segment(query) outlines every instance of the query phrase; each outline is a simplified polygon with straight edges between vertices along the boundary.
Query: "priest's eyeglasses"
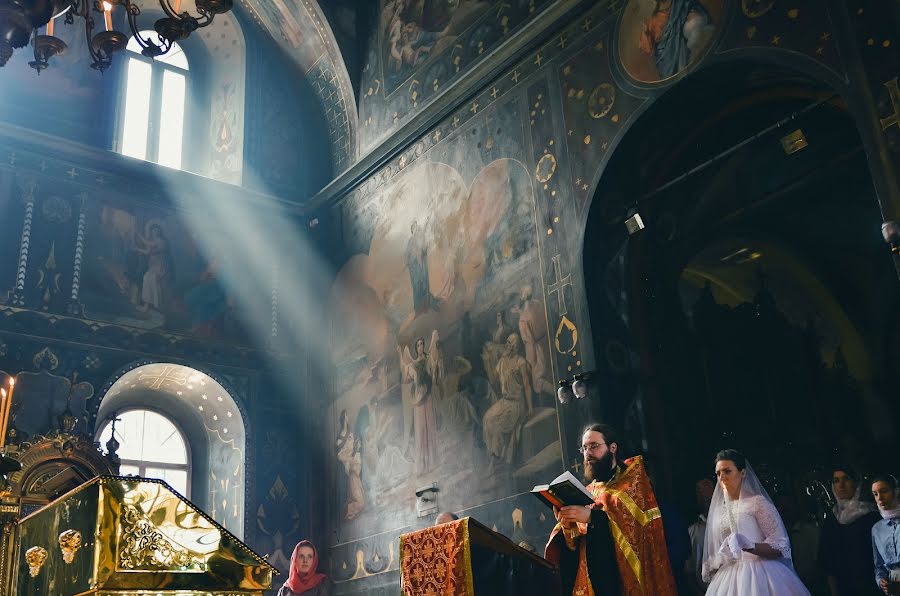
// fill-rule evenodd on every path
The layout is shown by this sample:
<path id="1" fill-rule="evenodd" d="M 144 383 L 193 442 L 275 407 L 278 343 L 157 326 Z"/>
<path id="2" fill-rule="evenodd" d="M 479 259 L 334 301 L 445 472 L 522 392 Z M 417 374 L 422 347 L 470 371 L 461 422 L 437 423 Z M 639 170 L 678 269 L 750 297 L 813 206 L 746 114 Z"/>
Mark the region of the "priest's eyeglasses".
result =
<path id="1" fill-rule="evenodd" d="M 584 454 L 596 451 L 602 446 L 606 445 L 606 443 L 598 443 L 594 442 L 586 445 L 581 446 L 578 450 L 581 454 L 585 455 Z"/>

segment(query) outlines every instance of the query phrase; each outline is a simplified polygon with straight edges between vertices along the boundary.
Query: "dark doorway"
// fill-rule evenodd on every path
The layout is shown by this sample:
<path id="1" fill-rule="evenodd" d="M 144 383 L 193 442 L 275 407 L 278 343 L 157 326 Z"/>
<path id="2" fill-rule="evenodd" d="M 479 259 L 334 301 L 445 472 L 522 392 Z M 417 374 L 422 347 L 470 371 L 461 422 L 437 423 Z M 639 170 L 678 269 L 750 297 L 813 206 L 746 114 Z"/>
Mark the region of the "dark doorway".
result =
<path id="1" fill-rule="evenodd" d="M 595 378 L 597 409 L 652 455 L 660 485 L 692 491 L 693 480 L 712 473 L 712 458 L 723 446 L 741 449 L 768 475 L 774 491 L 799 491 L 834 460 L 849 461 L 872 473 L 887 464 L 896 450 L 897 406 L 891 395 L 898 363 L 900 296 L 896 274 L 880 236 L 881 218 L 861 139 L 845 103 L 831 88 L 794 72 L 760 64 L 733 63 L 696 74 L 664 94 L 632 126 L 606 166 L 591 207 L 584 246 L 584 267 L 599 375 Z M 647 228 L 629 237 L 623 221 L 637 211 Z"/>

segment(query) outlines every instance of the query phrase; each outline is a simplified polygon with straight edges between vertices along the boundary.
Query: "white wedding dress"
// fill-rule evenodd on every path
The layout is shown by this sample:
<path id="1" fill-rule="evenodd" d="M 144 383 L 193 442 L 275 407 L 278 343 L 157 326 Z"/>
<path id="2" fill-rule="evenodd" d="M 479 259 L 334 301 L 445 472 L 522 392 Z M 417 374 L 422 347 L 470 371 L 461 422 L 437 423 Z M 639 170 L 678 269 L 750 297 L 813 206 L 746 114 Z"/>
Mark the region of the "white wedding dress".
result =
<path id="1" fill-rule="evenodd" d="M 790 543 L 780 515 L 748 465 L 741 496 L 737 501 L 727 501 L 719 482 L 713 500 L 708 519 L 706 543 L 704 549 L 703 578 L 709 585 L 705 596 L 811 596 L 809 592 L 797 575 L 791 563 Z M 782 559 L 766 559 L 742 550 L 740 542 L 744 545 L 766 543 L 783 554 Z"/>

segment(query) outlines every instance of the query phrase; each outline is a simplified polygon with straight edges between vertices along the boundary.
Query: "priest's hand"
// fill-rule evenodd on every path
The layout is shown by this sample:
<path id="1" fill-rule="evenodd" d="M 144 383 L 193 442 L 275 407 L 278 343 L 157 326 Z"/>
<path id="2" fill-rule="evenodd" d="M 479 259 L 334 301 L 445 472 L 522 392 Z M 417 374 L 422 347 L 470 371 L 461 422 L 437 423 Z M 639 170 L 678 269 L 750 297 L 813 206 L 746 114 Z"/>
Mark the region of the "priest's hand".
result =
<path id="1" fill-rule="evenodd" d="M 559 509 L 558 521 L 563 524 L 584 523 L 588 523 L 590 520 L 592 510 L 590 506 L 566 506 Z"/>

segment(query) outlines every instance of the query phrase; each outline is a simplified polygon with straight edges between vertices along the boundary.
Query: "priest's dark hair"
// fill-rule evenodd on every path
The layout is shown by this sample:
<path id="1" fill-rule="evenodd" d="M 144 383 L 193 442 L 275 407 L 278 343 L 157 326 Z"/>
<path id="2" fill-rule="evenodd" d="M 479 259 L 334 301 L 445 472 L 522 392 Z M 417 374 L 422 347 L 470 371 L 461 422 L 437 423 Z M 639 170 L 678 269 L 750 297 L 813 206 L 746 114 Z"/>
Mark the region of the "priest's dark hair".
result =
<path id="1" fill-rule="evenodd" d="M 621 441 L 619 432 L 613 427 L 609 425 L 601 423 L 591 423 L 585 427 L 581 434 L 583 437 L 584 433 L 592 431 L 601 433 L 606 441 L 607 445 L 617 444 L 620 452 L 623 450 L 623 445 Z"/>
<path id="2" fill-rule="evenodd" d="M 723 461 L 732 461 L 738 470 L 744 470 L 746 467 L 746 460 L 745 456 L 735 449 L 725 449 L 718 452 L 715 459 L 716 462 Z"/>

